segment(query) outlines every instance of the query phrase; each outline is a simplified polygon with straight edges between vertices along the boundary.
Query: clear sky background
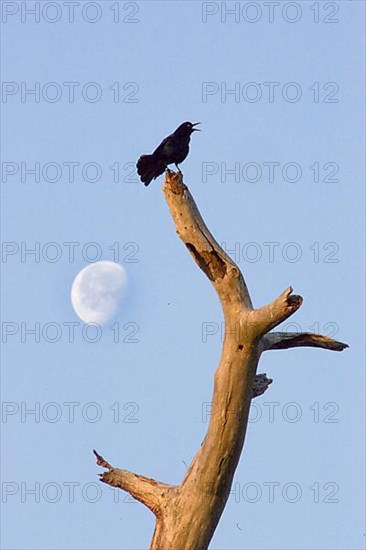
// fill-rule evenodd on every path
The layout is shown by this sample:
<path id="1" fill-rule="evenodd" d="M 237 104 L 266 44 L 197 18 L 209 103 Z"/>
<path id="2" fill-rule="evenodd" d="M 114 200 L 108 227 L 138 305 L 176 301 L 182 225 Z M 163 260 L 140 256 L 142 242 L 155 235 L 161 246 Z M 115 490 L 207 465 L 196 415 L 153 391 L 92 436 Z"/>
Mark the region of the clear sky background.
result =
<path id="1" fill-rule="evenodd" d="M 2 403 L 2 547 L 8 550 L 147 549 L 154 529 L 154 516 L 138 502 L 99 483 L 92 448 L 96 448 L 111 464 L 178 485 L 207 430 L 206 404 L 211 398 L 213 375 L 220 356 L 222 315 L 215 292 L 177 237 L 161 189 L 163 177 L 145 188 L 132 169 L 138 156 L 151 151 L 184 120 L 202 121 L 202 132 L 193 134 L 190 155 L 182 166 L 184 177 L 211 231 L 239 263 L 257 308 L 275 298 L 290 284 L 304 299 L 303 308 L 286 323 L 287 330 L 321 331 L 351 345 L 343 354 L 311 349 L 269 352 L 261 358 L 259 369 L 275 380 L 267 392 L 254 401 L 244 449 L 235 477 L 233 491 L 210 546 L 213 550 L 276 549 L 363 549 L 365 542 L 364 503 L 364 297 L 363 293 L 364 251 L 364 2 L 236 3 L 240 12 L 226 13 L 235 3 L 167 2 L 80 2 L 73 13 L 66 2 L 39 2 L 39 16 L 25 13 L 35 2 L 2 2 L 2 80 L 6 83 L 2 101 L 2 239 L 5 244 L 2 259 Z M 120 261 L 129 278 L 128 295 L 117 319 L 104 327 L 96 343 L 70 305 L 70 287 L 75 276 L 97 254 L 103 260 Z M 40 328 L 39 342 L 28 332 L 37 322 Z M 39 258 L 20 251 L 40 246 Z M 39 163 L 39 182 L 27 171 Z M 39 97 L 24 92 L 39 85 Z M 69 333 L 70 323 L 76 323 L 73 342 Z M 74 258 L 69 256 L 70 243 L 76 243 Z"/>

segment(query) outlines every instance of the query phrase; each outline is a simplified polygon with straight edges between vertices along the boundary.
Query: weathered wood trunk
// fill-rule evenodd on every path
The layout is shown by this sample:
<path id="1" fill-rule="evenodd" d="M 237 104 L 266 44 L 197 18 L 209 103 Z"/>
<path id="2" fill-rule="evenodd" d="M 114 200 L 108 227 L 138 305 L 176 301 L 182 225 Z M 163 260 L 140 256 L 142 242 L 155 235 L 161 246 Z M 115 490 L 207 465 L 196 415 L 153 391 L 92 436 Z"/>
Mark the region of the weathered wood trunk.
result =
<path id="1" fill-rule="evenodd" d="M 293 333 L 269 332 L 295 312 L 302 305 L 302 298 L 292 294 L 291 286 L 271 303 L 259 309 L 254 309 L 243 277 L 238 267 L 217 243 L 207 228 L 188 189 L 184 184 L 180 173 L 168 172 L 163 189 L 178 234 L 195 260 L 214 286 L 221 303 L 225 320 L 225 335 L 220 363 L 215 373 L 210 421 L 205 439 L 190 465 L 181 486 L 171 486 L 127 471 L 114 468 L 96 452 L 97 463 L 109 470 L 100 475 L 102 481 L 127 491 L 138 500 L 150 508 L 156 517 L 156 527 L 149 550 L 203 550 L 207 549 L 227 501 L 235 472 L 243 447 L 248 421 L 251 399 L 263 393 L 271 382 L 265 375 L 255 375 L 261 354 L 266 350 L 305 346 L 320 347 L 337 351 L 343 350 L 347 345 L 324 336 L 307 333 L 298 334 Z"/>

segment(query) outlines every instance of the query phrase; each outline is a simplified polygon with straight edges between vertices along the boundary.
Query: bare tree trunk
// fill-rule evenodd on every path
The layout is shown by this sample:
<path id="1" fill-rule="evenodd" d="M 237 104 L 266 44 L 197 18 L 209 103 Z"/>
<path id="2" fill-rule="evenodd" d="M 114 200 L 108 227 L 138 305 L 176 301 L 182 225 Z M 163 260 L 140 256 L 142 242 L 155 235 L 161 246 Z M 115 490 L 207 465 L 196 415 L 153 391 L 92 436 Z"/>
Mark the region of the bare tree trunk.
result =
<path id="1" fill-rule="evenodd" d="M 204 441 L 191 463 L 181 486 L 168 485 L 127 471 L 114 468 L 96 452 L 97 463 L 108 470 L 100 475 L 102 481 L 112 486 L 119 487 L 147 506 L 156 515 L 156 525 L 150 550 L 203 550 L 207 549 L 227 501 L 235 472 L 243 447 L 248 420 L 251 399 L 264 392 L 272 381 L 262 374 L 256 375 L 258 361 L 263 351 L 302 346 L 318 347 L 341 352 L 347 345 L 327 337 L 310 333 L 298 333 L 269 332 L 294 313 L 302 304 L 302 297 L 292 294 L 291 286 L 271 303 L 258 309 L 254 309 L 243 277 L 238 267 L 216 242 L 206 226 L 188 189 L 184 184 L 180 173 L 167 172 L 163 190 L 178 234 L 199 266 L 213 284 L 221 303 L 225 320 L 225 335 L 220 363 L 215 373 L 210 422 Z"/>

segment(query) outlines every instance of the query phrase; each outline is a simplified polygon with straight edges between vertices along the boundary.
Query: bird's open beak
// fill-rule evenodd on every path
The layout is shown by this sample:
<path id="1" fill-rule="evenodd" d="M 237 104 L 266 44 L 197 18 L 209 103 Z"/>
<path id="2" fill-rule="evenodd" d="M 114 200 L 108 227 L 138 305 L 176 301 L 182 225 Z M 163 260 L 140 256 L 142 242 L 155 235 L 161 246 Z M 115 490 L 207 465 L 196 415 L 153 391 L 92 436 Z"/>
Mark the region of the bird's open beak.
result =
<path id="1" fill-rule="evenodd" d="M 197 124 L 201 124 L 201 122 L 197 122 L 197 123 L 192 124 L 193 127 L 199 125 Z M 192 131 L 202 131 L 199 129 L 195 128 L 194 127 Z"/>

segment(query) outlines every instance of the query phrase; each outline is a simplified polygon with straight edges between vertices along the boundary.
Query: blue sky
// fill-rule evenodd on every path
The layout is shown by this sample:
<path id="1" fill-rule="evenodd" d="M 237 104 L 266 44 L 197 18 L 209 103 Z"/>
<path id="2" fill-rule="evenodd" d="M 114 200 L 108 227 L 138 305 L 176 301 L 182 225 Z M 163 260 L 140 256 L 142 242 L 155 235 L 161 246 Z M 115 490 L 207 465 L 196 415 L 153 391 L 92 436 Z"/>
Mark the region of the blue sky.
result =
<path id="1" fill-rule="evenodd" d="M 178 485 L 207 430 L 206 410 L 221 349 L 221 310 L 214 291 L 178 239 L 161 191 L 162 177 L 145 188 L 132 169 L 139 154 L 151 152 L 163 138 L 185 120 L 202 121 L 202 133 L 193 134 L 190 153 L 181 170 L 212 233 L 231 253 L 244 273 L 255 307 L 271 301 L 289 285 L 305 298 L 301 310 L 286 323 L 288 330 L 319 331 L 349 343 L 350 349 L 339 354 L 308 348 L 264 354 L 258 369 L 275 380 L 269 390 L 253 404 L 244 451 L 235 476 L 233 491 L 211 544 L 212 550 L 277 549 L 362 549 L 365 543 L 364 504 L 364 315 L 363 311 L 364 235 L 364 2 L 275 2 L 253 2 L 102 2 L 80 2 L 73 13 L 65 2 L 2 2 L 2 339 L 2 547 L 11 550 L 46 549 L 108 549 L 141 550 L 148 547 L 155 523 L 152 514 L 125 494 L 100 485 L 91 449 L 95 448 L 114 465 Z M 102 329 L 95 343 L 69 303 L 73 279 L 95 253 L 103 260 L 120 261 L 129 278 L 128 295 L 116 320 Z"/>

